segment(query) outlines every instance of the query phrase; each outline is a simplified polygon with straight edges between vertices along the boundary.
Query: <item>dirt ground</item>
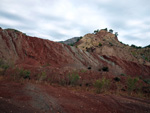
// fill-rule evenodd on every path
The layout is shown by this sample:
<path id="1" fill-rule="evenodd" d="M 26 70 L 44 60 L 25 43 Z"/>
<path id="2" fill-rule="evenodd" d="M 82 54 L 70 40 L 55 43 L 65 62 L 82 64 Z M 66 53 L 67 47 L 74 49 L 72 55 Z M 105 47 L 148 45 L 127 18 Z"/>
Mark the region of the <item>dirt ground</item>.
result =
<path id="1" fill-rule="evenodd" d="M 15 82 L 11 80 L 0 79 L 0 113 L 150 113 L 150 100 L 135 98 L 136 97 L 123 96 L 100 94 L 96 94 L 88 92 L 73 90 L 70 88 L 65 87 L 56 85 L 52 85 L 28 81 L 20 82 Z"/>

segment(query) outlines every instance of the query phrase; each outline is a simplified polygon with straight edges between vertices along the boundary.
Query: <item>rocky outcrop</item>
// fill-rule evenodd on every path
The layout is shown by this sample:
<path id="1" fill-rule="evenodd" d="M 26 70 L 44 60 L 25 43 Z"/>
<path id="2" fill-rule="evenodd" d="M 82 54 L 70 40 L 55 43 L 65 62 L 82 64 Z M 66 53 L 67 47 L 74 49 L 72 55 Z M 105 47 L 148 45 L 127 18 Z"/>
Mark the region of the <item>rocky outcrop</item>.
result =
<path id="1" fill-rule="evenodd" d="M 120 42 L 119 41 L 116 35 L 109 32 L 105 30 L 101 30 L 95 34 L 87 34 L 75 45 L 79 48 L 85 51 L 90 51 L 95 53 L 96 54 L 110 56 L 114 56 L 121 59 L 128 61 L 136 62 L 136 63 L 148 65 L 150 66 L 150 48 L 139 48 L 135 46 L 136 47 L 129 46 Z M 144 55 L 144 59 L 143 57 Z"/>

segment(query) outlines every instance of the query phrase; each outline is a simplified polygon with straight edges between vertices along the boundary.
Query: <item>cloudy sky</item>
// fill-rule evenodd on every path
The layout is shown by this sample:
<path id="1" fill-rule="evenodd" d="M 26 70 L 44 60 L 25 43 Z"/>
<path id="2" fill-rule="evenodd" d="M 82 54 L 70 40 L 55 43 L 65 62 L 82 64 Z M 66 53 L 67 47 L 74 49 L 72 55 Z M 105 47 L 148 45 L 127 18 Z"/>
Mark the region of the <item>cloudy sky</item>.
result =
<path id="1" fill-rule="evenodd" d="M 150 0 L 0 0 L 0 27 L 4 28 L 12 28 L 17 29 L 29 35 L 47 39 L 55 41 L 65 40 L 74 37 L 78 36 L 82 36 L 88 33 L 92 33 L 96 29 L 101 29 L 106 28 L 115 30 L 113 31 L 118 32 L 119 36 L 118 35 L 119 40 L 127 44 L 134 44 L 140 46 L 145 46 L 150 44 Z"/>

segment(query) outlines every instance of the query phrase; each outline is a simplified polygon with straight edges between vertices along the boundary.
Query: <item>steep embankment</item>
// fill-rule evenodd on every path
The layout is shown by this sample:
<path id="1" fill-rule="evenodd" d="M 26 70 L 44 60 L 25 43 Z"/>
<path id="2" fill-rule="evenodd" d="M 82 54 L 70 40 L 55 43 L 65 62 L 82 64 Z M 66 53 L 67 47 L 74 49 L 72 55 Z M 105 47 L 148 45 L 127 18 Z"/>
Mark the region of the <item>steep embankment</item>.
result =
<path id="1" fill-rule="evenodd" d="M 140 64 L 136 59 L 136 58 L 131 55 L 128 54 L 127 50 L 121 50 L 123 49 L 118 46 L 122 46 L 114 35 L 109 33 L 102 32 L 102 34 L 92 35 L 87 35 L 79 41 L 80 45 L 78 45 L 78 48 L 69 46 L 64 44 L 54 42 L 34 37 L 27 36 L 24 34 L 16 30 L 8 29 L 6 30 L 0 29 L 0 58 L 6 61 L 11 64 L 14 64 L 18 66 L 26 67 L 39 68 L 45 65 L 51 68 L 52 69 L 57 67 L 59 72 L 65 69 L 71 70 L 69 69 L 83 69 L 87 70 L 88 66 L 89 68 L 90 66 L 91 70 L 99 72 L 99 70 L 100 72 L 102 67 L 106 66 L 110 69 L 108 73 L 112 75 L 119 75 L 122 73 L 129 74 L 134 76 L 138 76 L 149 77 L 150 73 L 150 68 L 149 66 Z M 102 42 L 103 47 L 99 45 L 99 41 Z M 106 34 L 105 39 L 101 38 L 104 34 L 105 36 Z M 136 62 L 129 60 L 127 59 L 134 59 L 135 61 Z M 109 42 L 105 40 L 112 40 L 110 44 Z M 85 51 L 84 49 L 89 49 L 89 51 Z M 105 43 L 106 43 L 110 45 L 108 47 Z M 114 45 L 116 46 L 111 46 L 111 43 Z M 90 37 L 93 36 L 92 38 Z"/>

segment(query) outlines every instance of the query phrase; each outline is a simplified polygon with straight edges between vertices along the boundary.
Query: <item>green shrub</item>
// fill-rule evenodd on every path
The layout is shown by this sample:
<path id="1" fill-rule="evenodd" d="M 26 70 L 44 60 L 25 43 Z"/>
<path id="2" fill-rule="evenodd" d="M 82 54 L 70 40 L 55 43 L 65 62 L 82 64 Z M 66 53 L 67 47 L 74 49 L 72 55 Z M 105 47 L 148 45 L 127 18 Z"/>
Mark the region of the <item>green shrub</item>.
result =
<path id="1" fill-rule="evenodd" d="M 46 67 L 51 66 L 50 63 L 47 63 L 42 66 L 42 67 Z"/>
<path id="2" fill-rule="evenodd" d="M 150 48 L 150 45 L 146 46 L 143 48 Z"/>
<path id="3" fill-rule="evenodd" d="M 113 45 L 110 41 L 109 44 L 110 46 L 114 46 Z"/>
<path id="4" fill-rule="evenodd" d="M 108 31 L 108 29 L 106 28 L 102 30 Z"/>
<path id="5" fill-rule="evenodd" d="M 126 76 L 126 74 L 122 74 L 124 73 L 120 74 L 122 76 Z"/>
<path id="6" fill-rule="evenodd" d="M 78 82 L 80 78 L 78 74 L 79 73 L 74 73 L 76 72 L 73 73 L 68 75 L 69 83 L 69 84 L 73 86 L 76 85 L 77 85 Z"/>
<path id="7" fill-rule="evenodd" d="M 118 37 L 118 32 L 115 32 L 115 36 Z"/>
<path id="8" fill-rule="evenodd" d="M 91 68 L 91 66 L 88 66 L 90 67 L 86 68 L 90 70 Z"/>
<path id="9" fill-rule="evenodd" d="M 14 31 L 17 32 L 21 32 L 15 29 Z"/>
<path id="10" fill-rule="evenodd" d="M 1 59 L 0 60 L 0 68 L 6 69 L 5 70 L 9 68 L 9 65 L 6 63 Z"/>
<path id="11" fill-rule="evenodd" d="M 4 73 L 4 69 L 0 68 L 0 75 L 3 75 Z"/>
<path id="12" fill-rule="evenodd" d="M 42 81 L 46 79 L 47 77 L 46 72 L 44 71 L 38 74 L 38 80 Z"/>
<path id="13" fill-rule="evenodd" d="M 121 45 L 122 44 L 124 43 L 120 41 Z"/>
<path id="14" fill-rule="evenodd" d="M 96 80 L 94 84 L 94 86 L 96 89 L 96 93 L 100 93 L 103 87 L 104 83 L 99 80 Z"/>
<path id="15" fill-rule="evenodd" d="M 130 46 L 137 49 L 141 49 L 142 47 L 141 46 L 137 46 L 133 44 Z"/>
<path id="16" fill-rule="evenodd" d="M 110 71 L 109 70 L 109 68 L 107 67 L 103 67 L 102 70 L 106 72 Z"/>
<path id="17" fill-rule="evenodd" d="M 108 31 L 111 33 L 113 33 L 113 30 L 111 29 Z"/>
<path id="18" fill-rule="evenodd" d="M 100 92 L 105 91 L 109 88 L 110 82 L 109 80 L 103 77 L 101 80 L 96 80 L 94 84 L 94 86 L 96 89 L 96 93 L 102 93 Z"/>
<path id="19" fill-rule="evenodd" d="M 150 59 L 147 58 L 149 57 L 145 57 L 145 60 L 149 62 L 150 60 Z"/>
<path id="20" fill-rule="evenodd" d="M 99 44 L 100 48 L 102 45 L 100 42 Z"/>
<path id="21" fill-rule="evenodd" d="M 142 76 L 138 76 L 140 77 L 138 78 L 142 80 Z"/>
<path id="22" fill-rule="evenodd" d="M 80 36 L 77 40 L 77 42 L 84 37 Z"/>
<path id="23" fill-rule="evenodd" d="M 136 45 L 132 44 L 131 47 L 136 48 Z"/>
<path id="24" fill-rule="evenodd" d="M 21 69 L 20 70 L 19 74 L 21 78 L 28 79 L 30 79 L 30 74 L 31 72 L 27 70 Z"/>
<path id="25" fill-rule="evenodd" d="M 99 31 L 99 29 L 95 30 L 94 29 L 94 34 L 97 34 Z"/>
<path id="26" fill-rule="evenodd" d="M 45 80 L 47 76 L 46 73 L 47 72 L 42 72 L 40 78 L 40 80 Z"/>
<path id="27" fill-rule="evenodd" d="M 131 93 L 136 87 L 136 83 L 138 82 L 139 78 L 133 78 L 129 77 L 127 80 L 127 88 L 129 89 L 127 89 L 130 94 L 131 94 Z"/>
<path id="28" fill-rule="evenodd" d="M 88 70 L 81 69 L 80 72 L 83 73 L 84 73 Z"/>
<path id="29" fill-rule="evenodd" d="M 121 80 L 120 77 L 116 77 L 113 79 L 117 82 L 119 82 Z"/>
<path id="30" fill-rule="evenodd" d="M 146 84 L 150 84 L 150 79 L 145 79 L 143 80 Z"/>
<path id="31" fill-rule="evenodd" d="M 134 57 L 136 56 L 136 53 L 135 52 L 131 52 Z"/>
<path id="32" fill-rule="evenodd" d="M 0 60 L 0 66 L 1 70 L 0 68 L 0 74 L 4 75 L 6 71 L 9 67 L 9 65 L 1 59 Z"/>
<path id="33" fill-rule="evenodd" d="M 9 65 L 5 64 L 6 65 L 2 65 L 1 68 L 4 68 L 2 69 L 7 70 L 9 67 Z"/>
<path id="34" fill-rule="evenodd" d="M 72 44 L 69 44 L 67 45 L 74 46 L 73 42 Z"/>

